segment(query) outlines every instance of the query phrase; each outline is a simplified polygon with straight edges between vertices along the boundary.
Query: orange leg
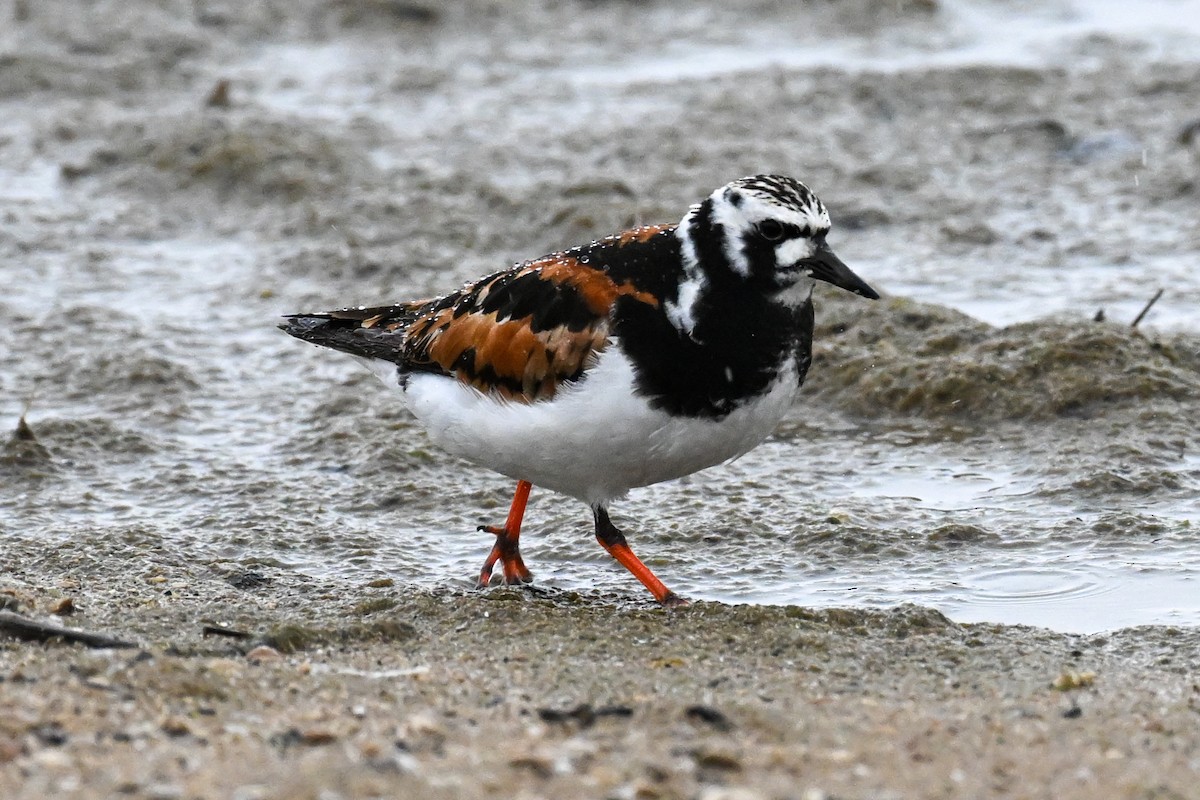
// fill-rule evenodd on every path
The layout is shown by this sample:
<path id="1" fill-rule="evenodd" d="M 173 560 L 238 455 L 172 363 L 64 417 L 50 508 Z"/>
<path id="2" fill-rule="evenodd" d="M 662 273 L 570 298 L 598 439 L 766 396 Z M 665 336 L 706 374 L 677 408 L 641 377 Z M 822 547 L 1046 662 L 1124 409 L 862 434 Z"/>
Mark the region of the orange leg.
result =
<path id="1" fill-rule="evenodd" d="M 517 485 L 511 507 L 503 527 L 481 526 L 477 529 L 497 535 L 496 541 L 481 570 L 477 588 L 483 588 L 489 585 L 494 567 L 497 561 L 501 562 L 505 583 L 510 584 L 531 583 L 532 575 L 524 563 L 519 551 L 518 538 L 523 517 L 532 485 L 528 481 L 520 480 Z"/>
<path id="2" fill-rule="evenodd" d="M 668 589 L 631 550 L 622 532 L 613 525 L 604 507 L 599 505 L 594 507 L 597 539 L 601 546 L 646 587 L 659 603 L 667 607 L 675 607 L 687 604 L 687 601 Z"/>

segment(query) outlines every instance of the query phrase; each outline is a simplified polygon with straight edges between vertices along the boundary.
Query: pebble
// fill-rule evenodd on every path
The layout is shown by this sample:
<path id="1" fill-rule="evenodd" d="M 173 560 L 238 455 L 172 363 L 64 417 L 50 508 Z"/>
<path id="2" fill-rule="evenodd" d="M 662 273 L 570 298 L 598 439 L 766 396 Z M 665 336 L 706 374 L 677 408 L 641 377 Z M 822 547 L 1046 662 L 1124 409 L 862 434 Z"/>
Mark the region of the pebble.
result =
<path id="1" fill-rule="evenodd" d="M 692 705 L 685 709 L 685 717 L 691 721 L 704 723 L 721 732 L 731 731 L 734 727 L 732 723 L 724 713 L 712 707 L 701 705 Z"/>
<path id="2" fill-rule="evenodd" d="M 50 613 L 61 616 L 67 616 L 76 612 L 76 607 L 72 597 L 63 597 L 50 606 Z"/>
<path id="3" fill-rule="evenodd" d="M 824 754 L 827 759 L 834 763 L 850 763 L 854 758 L 854 753 L 846 749 L 835 749 Z"/>
<path id="4" fill-rule="evenodd" d="M 694 756 L 697 767 L 707 770 L 730 772 L 740 771 L 742 767 L 741 761 L 735 754 L 723 750 L 707 749 L 695 751 Z"/>
<path id="5" fill-rule="evenodd" d="M 160 726 L 163 732 L 172 737 L 179 737 L 191 735 L 192 731 L 186 719 L 178 716 L 170 716 L 163 720 Z"/>
<path id="6" fill-rule="evenodd" d="M 732 787 L 708 786 L 698 794 L 698 800 L 765 800 L 765 795 L 753 789 L 745 787 Z"/>
<path id="7" fill-rule="evenodd" d="M 143 796 L 146 800 L 178 800 L 183 797 L 183 788 L 174 784 L 156 784 L 146 787 Z"/>
<path id="8" fill-rule="evenodd" d="M 276 649 L 266 645 L 262 645 L 253 649 L 246 654 L 246 658 L 253 663 L 260 664 L 270 662 L 277 662 L 283 659 L 282 654 Z"/>
<path id="9" fill-rule="evenodd" d="M 65 769 L 69 767 L 73 764 L 73 758 L 59 749 L 43 749 L 36 752 L 32 757 L 33 761 L 41 768 L 46 769 Z"/>
<path id="10" fill-rule="evenodd" d="M 554 773 L 553 766 L 550 760 L 542 756 L 530 754 L 513 758 L 509 762 L 509 766 L 515 769 L 523 769 L 542 779 L 549 779 Z"/>
<path id="11" fill-rule="evenodd" d="M 1096 680 L 1096 673 L 1089 671 L 1078 672 L 1068 671 L 1059 675 L 1052 684 L 1052 688 L 1057 691 L 1061 691 L 1065 692 L 1093 686 Z"/>
<path id="12" fill-rule="evenodd" d="M 318 746 L 332 743 L 338 739 L 337 735 L 333 732 L 326 729 L 316 728 L 309 728 L 300 732 L 300 742 L 309 746 Z"/>
<path id="13" fill-rule="evenodd" d="M 19 757 L 24 753 L 24 749 L 20 743 L 14 739 L 7 737 L 0 737 L 0 764 L 6 763 L 14 760 Z"/>

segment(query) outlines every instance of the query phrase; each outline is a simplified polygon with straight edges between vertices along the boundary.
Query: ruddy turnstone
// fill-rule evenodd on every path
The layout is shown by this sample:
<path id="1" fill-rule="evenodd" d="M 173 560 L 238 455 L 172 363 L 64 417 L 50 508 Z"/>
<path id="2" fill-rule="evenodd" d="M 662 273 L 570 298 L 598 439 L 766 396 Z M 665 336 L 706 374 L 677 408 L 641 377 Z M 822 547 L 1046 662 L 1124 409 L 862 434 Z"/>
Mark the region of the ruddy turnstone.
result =
<path id="1" fill-rule="evenodd" d="M 442 298 L 290 316 L 281 328 L 295 337 L 363 358 L 386 382 L 398 386 L 410 410 L 443 449 L 517 480 L 516 493 L 503 526 L 480 526 L 497 537 L 477 582 L 486 587 L 498 561 L 506 583 L 528 583 L 532 578 L 519 553 L 518 538 L 529 491 L 534 484 L 582 500 L 592 508 L 597 541 L 665 606 L 683 603 L 638 559 L 608 515 L 609 504 L 632 488 L 680 477 L 740 456 L 765 440 L 791 406 L 810 364 L 814 314 L 810 295 L 818 279 L 871 299 L 879 296 L 834 254 L 825 240 L 832 224 L 825 206 L 804 184 L 783 175 L 757 175 L 728 183 L 689 210 L 680 223 L 641 227 L 533 260 L 479 279 Z"/>

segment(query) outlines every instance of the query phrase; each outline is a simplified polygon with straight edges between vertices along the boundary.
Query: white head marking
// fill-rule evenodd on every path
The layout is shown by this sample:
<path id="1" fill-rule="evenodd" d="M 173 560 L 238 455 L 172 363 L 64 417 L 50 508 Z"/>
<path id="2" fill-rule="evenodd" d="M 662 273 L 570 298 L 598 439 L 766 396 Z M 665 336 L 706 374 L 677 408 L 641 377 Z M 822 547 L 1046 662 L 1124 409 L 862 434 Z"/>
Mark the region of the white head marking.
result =
<path id="1" fill-rule="evenodd" d="M 715 191 L 711 196 L 713 222 L 721 226 L 725 234 L 724 253 L 731 269 L 739 275 L 748 276 L 751 268 L 743 249 L 746 236 L 753 235 L 764 221 L 770 220 L 804 234 L 785 238 L 776 249 L 776 260 L 779 265 L 789 265 L 811 256 L 816 248 L 809 237 L 830 227 L 829 215 L 821 201 L 804 185 L 791 179 L 768 176 L 756 176 L 735 181 Z"/>
<path id="2" fill-rule="evenodd" d="M 664 302 L 664 312 L 673 326 L 692 337 L 713 277 L 707 270 L 720 267 L 719 263 L 701 265 L 696 237 L 707 237 L 709 245 L 718 244 L 728 269 L 735 275 L 748 279 L 768 268 L 774 270 L 779 289 L 788 289 L 786 303 L 808 295 L 814 280 L 795 269 L 799 263 L 814 256 L 820 245 L 820 235 L 830 228 L 830 218 L 823 204 L 805 185 L 789 177 L 770 175 L 758 175 L 737 180 L 714 191 L 705 203 L 691 208 L 676 230 L 680 243 L 683 273 L 676 296 Z M 774 248 L 773 256 L 768 263 L 761 263 L 765 248 Z"/>
<path id="3" fill-rule="evenodd" d="M 810 257 L 816 252 L 816 246 L 812 239 L 808 237 L 786 239 L 775 247 L 777 263 L 781 265 L 791 265 Z"/>
<path id="4" fill-rule="evenodd" d="M 681 241 L 681 253 L 683 264 L 684 280 L 680 283 L 677 298 L 664 302 L 664 310 L 668 319 L 676 328 L 690 336 L 693 332 L 696 324 L 696 306 L 703 291 L 707 285 L 707 280 L 699 267 L 694 241 L 690 233 L 693 215 L 697 207 L 693 207 L 678 227 L 676 234 Z"/>

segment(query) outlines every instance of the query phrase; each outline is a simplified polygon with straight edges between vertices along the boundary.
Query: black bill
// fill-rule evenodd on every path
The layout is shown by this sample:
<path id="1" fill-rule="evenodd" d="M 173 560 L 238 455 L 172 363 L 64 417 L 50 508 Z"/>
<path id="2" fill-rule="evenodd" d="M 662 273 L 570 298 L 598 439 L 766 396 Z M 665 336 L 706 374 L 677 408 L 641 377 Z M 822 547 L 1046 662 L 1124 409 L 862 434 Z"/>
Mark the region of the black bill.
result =
<path id="1" fill-rule="evenodd" d="M 839 259 L 827 245 L 822 243 L 812 256 L 800 262 L 800 266 L 807 270 L 812 277 L 869 299 L 879 299 L 878 293 L 867 284 Z"/>

